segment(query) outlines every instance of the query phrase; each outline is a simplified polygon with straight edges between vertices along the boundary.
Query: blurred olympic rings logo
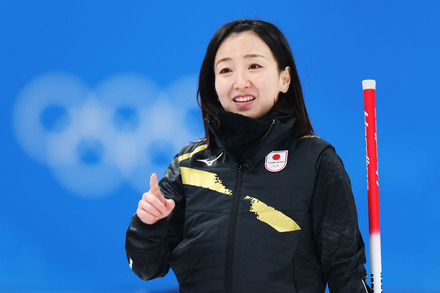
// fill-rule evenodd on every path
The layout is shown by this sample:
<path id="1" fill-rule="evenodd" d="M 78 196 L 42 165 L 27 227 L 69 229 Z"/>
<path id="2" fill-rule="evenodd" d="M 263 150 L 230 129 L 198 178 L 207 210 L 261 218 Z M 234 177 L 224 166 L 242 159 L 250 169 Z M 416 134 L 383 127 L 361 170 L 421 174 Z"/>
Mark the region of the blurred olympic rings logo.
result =
<path id="1" fill-rule="evenodd" d="M 108 195 L 117 190 L 123 183 L 127 183 L 139 192 L 144 192 L 148 186 L 149 175 L 153 172 L 162 173 L 182 146 L 203 136 L 203 129 L 201 115 L 195 99 L 197 80 L 195 76 L 183 77 L 164 90 L 160 90 L 152 81 L 145 77 L 132 74 L 122 74 L 108 78 L 92 90 L 78 78 L 69 74 L 56 72 L 39 76 L 27 84 L 19 95 L 13 113 L 13 127 L 19 144 L 27 154 L 35 160 L 49 167 L 60 184 L 74 194 L 90 197 L 95 197 Z"/>

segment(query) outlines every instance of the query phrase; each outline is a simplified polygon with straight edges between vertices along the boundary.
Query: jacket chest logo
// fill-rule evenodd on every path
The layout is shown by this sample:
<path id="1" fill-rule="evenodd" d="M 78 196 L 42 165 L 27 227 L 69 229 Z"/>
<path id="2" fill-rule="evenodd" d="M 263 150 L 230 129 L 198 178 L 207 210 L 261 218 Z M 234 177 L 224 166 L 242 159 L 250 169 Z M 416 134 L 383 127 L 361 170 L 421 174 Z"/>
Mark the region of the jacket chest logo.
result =
<path id="1" fill-rule="evenodd" d="M 265 158 L 265 166 L 268 171 L 273 172 L 278 172 L 282 170 L 287 164 L 288 151 L 287 150 L 284 150 L 280 151 L 273 151 L 268 154 Z"/>
<path id="2" fill-rule="evenodd" d="M 216 161 L 223 155 L 223 151 L 221 154 L 214 159 L 208 160 L 210 159 L 198 159 L 196 160 L 204 163 L 209 167 L 211 167 L 215 161 Z"/>

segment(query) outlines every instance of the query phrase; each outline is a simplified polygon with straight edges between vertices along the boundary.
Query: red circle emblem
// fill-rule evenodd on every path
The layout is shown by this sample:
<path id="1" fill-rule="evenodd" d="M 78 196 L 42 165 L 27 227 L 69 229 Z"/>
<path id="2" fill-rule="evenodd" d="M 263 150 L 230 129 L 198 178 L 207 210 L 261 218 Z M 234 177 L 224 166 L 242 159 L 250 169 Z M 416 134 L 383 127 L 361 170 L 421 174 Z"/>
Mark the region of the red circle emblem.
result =
<path id="1" fill-rule="evenodd" d="M 272 159 L 275 160 L 275 161 L 280 159 L 282 157 L 278 154 L 274 154 L 276 155 L 273 155 Z"/>

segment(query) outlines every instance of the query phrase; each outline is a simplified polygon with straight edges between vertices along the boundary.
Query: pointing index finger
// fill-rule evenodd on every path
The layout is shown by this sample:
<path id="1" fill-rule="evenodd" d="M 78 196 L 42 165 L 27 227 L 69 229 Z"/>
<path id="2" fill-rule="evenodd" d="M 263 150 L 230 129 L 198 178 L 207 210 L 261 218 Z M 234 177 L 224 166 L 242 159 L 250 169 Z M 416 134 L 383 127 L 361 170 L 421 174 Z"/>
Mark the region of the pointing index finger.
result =
<path id="1" fill-rule="evenodd" d="M 159 188 L 158 182 L 157 179 L 157 175 L 154 173 L 153 173 L 150 178 L 150 190 L 153 195 L 160 199 L 163 203 L 164 199 Z"/>

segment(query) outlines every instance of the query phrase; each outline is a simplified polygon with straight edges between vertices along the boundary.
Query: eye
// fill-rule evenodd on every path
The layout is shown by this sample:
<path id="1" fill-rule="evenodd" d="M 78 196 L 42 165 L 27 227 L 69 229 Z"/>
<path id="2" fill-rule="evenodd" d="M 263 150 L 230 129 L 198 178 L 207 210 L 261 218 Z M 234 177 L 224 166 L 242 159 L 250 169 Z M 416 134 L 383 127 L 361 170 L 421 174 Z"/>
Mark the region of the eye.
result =
<path id="1" fill-rule="evenodd" d="M 223 74 L 227 73 L 232 72 L 229 68 L 224 68 L 220 70 L 219 74 Z"/>
<path id="2" fill-rule="evenodd" d="M 256 69 L 261 68 L 263 67 L 257 64 L 253 64 L 249 66 L 249 69 Z"/>

